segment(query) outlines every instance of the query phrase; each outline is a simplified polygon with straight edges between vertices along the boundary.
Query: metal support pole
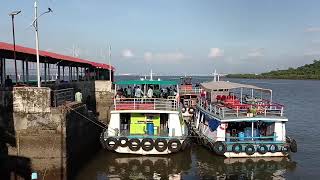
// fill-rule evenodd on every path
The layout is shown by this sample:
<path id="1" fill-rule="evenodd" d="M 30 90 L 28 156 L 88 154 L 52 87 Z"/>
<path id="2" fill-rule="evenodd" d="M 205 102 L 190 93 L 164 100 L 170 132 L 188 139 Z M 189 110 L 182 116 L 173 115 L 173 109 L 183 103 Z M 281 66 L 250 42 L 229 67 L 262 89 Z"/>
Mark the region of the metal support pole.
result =
<path id="1" fill-rule="evenodd" d="M 243 88 L 241 88 L 241 94 L 240 101 L 242 105 L 243 102 Z"/>
<path id="2" fill-rule="evenodd" d="M 61 80 L 60 71 L 60 65 L 56 66 L 58 67 L 58 79 Z"/>
<path id="3" fill-rule="evenodd" d="M 39 49 L 39 45 L 38 28 L 38 23 L 37 19 L 38 17 L 37 6 L 37 2 L 36 0 L 34 4 L 35 14 L 35 20 L 34 24 L 35 28 L 36 44 L 36 49 L 37 65 L 37 83 L 38 87 L 41 87 L 40 69 L 40 64 Z"/>
<path id="4" fill-rule="evenodd" d="M 76 78 L 78 82 L 79 80 L 79 67 L 76 67 L 76 74 L 77 78 Z"/>
<path id="5" fill-rule="evenodd" d="M 50 63 L 47 63 L 48 67 L 48 79 L 50 83 L 51 77 L 50 79 L 51 74 L 50 71 Z"/>
<path id="6" fill-rule="evenodd" d="M 28 59 L 27 57 L 25 64 L 26 62 L 26 83 L 29 83 L 29 70 Z"/>
<path id="7" fill-rule="evenodd" d="M 47 64 L 45 61 L 44 66 L 44 72 L 45 86 L 47 83 Z"/>
<path id="8" fill-rule="evenodd" d="M 14 65 L 15 71 L 15 75 L 16 85 L 18 81 L 17 68 L 16 54 L 15 41 L 15 36 L 14 21 L 14 15 L 11 15 L 12 19 L 12 24 L 13 38 L 13 47 L 14 63 L 15 67 Z"/>
<path id="9" fill-rule="evenodd" d="M 62 74 L 63 72 L 62 79 L 64 82 L 65 74 L 65 66 L 62 66 L 62 72 L 63 70 Z"/>
<path id="10" fill-rule="evenodd" d="M 6 75 L 6 60 L 7 59 L 3 58 L 3 75 L 4 81 L 5 83 Z"/>
<path id="11" fill-rule="evenodd" d="M 251 136 L 252 134 L 252 139 L 253 141 L 254 130 L 253 132 L 254 126 L 254 122 L 252 120 L 252 131 Z"/>
<path id="12" fill-rule="evenodd" d="M 22 62 L 22 80 L 24 84 L 25 82 L 25 61 L 24 60 L 20 61 Z"/>
<path id="13" fill-rule="evenodd" d="M 3 58 L 0 58 L 0 83 L 2 87 L 4 83 L 3 70 Z"/>

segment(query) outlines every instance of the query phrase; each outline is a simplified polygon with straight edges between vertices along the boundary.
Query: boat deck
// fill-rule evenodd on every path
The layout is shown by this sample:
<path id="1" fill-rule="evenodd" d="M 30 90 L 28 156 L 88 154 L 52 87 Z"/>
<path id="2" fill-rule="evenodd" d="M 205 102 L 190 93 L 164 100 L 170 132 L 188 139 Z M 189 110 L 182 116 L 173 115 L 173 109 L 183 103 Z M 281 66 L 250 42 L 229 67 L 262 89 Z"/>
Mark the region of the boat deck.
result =
<path id="1" fill-rule="evenodd" d="M 243 119 L 241 118 L 249 119 L 247 118 L 254 119 L 274 119 L 285 120 L 288 118 L 284 117 L 284 106 L 280 104 L 271 102 L 267 100 L 263 99 L 248 99 L 242 102 L 236 97 L 232 96 L 233 97 L 228 97 L 224 99 L 218 97 L 216 102 L 209 102 L 200 97 L 197 107 L 208 112 L 212 115 L 222 120 Z"/>

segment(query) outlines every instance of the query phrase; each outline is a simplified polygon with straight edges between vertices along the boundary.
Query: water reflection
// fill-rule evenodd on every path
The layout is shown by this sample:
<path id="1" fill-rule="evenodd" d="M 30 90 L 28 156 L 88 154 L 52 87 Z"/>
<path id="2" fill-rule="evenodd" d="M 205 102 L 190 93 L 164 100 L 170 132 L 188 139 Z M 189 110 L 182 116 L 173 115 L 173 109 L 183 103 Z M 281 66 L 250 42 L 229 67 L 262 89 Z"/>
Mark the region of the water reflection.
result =
<path id="1" fill-rule="evenodd" d="M 290 161 L 287 157 L 271 158 L 259 158 L 255 159 L 237 158 L 226 158 L 214 155 L 214 154 L 201 147 L 195 146 L 188 150 L 180 153 L 162 156 L 141 156 L 121 154 L 106 152 L 98 153 L 95 159 L 88 163 L 88 165 L 82 169 L 77 178 L 78 179 L 95 179 L 99 180 L 116 179 L 171 179 L 175 180 L 182 179 L 285 179 L 286 173 L 295 169 L 297 163 Z"/>

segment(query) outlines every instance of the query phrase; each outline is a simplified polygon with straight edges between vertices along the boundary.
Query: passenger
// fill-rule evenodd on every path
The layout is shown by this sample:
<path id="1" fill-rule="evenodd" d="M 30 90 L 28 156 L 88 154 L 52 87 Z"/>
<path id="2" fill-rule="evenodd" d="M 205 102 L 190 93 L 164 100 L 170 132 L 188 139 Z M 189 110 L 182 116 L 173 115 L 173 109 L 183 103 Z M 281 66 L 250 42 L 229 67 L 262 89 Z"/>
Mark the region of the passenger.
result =
<path id="1" fill-rule="evenodd" d="M 132 90 L 131 86 L 128 86 L 127 91 L 126 89 L 127 93 L 126 91 L 127 94 L 127 97 L 131 98 L 132 96 Z"/>
<path id="2" fill-rule="evenodd" d="M 12 80 L 8 74 L 7 77 L 5 81 L 5 87 L 10 87 L 8 88 L 13 87 L 13 84 Z"/>
<path id="3" fill-rule="evenodd" d="M 75 94 L 75 101 L 81 103 L 82 101 L 82 95 L 81 90 L 78 90 Z"/>
<path id="4" fill-rule="evenodd" d="M 144 92 L 141 90 L 139 86 L 138 85 L 135 91 L 135 96 L 136 98 L 140 98 L 144 96 Z"/>
<path id="5" fill-rule="evenodd" d="M 154 91 L 154 95 L 156 98 L 160 98 L 161 97 L 161 93 L 159 87 L 155 87 Z"/>
<path id="6" fill-rule="evenodd" d="M 147 93 L 147 97 L 149 98 L 152 98 L 153 96 L 153 90 L 151 86 L 150 85 Z"/>

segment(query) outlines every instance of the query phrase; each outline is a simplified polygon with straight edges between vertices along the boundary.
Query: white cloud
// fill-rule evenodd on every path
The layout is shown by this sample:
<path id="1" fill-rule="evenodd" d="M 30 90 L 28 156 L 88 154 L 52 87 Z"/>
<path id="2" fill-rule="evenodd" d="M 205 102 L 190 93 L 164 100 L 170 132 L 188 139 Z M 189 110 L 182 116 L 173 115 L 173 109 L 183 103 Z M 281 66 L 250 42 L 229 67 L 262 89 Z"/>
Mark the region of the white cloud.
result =
<path id="1" fill-rule="evenodd" d="M 211 48 L 208 55 L 209 58 L 213 58 L 220 57 L 224 55 L 224 50 L 223 50 L 219 48 Z"/>
<path id="2" fill-rule="evenodd" d="M 258 49 L 254 49 L 250 50 L 247 56 L 250 57 L 260 57 L 264 56 L 264 49 L 262 48 L 256 48 Z"/>
<path id="3" fill-rule="evenodd" d="M 123 57 L 128 58 L 134 57 L 134 55 L 131 49 L 124 49 L 121 54 Z"/>
<path id="4" fill-rule="evenodd" d="M 308 27 L 310 28 L 306 28 L 305 31 L 306 32 L 320 32 L 320 27 Z"/>
<path id="5" fill-rule="evenodd" d="M 176 63 L 181 61 L 185 59 L 186 59 L 190 58 L 183 53 L 181 52 L 175 52 L 159 53 L 145 52 L 144 55 L 144 59 L 147 61 L 154 61 L 156 63 Z"/>

